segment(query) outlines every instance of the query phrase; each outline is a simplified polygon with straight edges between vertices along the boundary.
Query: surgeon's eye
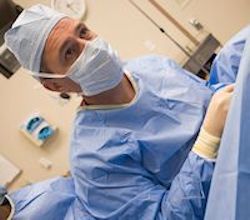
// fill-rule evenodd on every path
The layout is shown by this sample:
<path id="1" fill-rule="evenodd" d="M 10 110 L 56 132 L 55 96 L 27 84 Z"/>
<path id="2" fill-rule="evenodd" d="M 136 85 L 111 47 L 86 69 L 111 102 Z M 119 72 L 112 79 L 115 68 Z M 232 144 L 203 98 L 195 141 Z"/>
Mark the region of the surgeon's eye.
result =
<path id="1" fill-rule="evenodd" d="M 68 61 L 72 59 L 75 55 L 75 51 L 76 52 L 74 48 L 68 48 L 65 53 L 65 60 Z"/>

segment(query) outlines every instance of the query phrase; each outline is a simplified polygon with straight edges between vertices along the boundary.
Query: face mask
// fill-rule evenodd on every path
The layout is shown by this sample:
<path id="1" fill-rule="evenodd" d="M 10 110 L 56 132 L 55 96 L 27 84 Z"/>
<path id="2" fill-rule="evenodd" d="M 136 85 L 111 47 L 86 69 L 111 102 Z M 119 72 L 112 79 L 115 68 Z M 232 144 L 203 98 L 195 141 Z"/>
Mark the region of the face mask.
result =
<path id="1" fill-rule="evenodd" d="M 68 77 L 78 84 L 79 84 L 85 96 L 91 96 L 99 94 L 103 92 L 111 89 L 118 85 L 121 81 L 123 76 L 123 71 L 121 62 L 116 52 L 112 49 L 110 45 L 101 38 L 99 36 L 93 40 L 88 42 L 85 48 L 77 59 L 73 64 L 65 75 L 54 74 L 38 73 L 31 74 L 37 77 L 54 78 L 61 78 Z"/>

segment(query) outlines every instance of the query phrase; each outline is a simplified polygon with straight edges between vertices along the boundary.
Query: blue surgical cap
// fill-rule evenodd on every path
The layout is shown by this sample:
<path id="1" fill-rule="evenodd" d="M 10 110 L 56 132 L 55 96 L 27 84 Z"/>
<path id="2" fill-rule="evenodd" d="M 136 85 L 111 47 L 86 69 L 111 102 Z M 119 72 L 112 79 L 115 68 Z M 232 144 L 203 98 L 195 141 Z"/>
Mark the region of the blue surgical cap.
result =
<path id="1" fill-rule="evenodd" d="M 6 32 L 5 37 L 5 43 L 8 49 L 13 52 L 17 59 L 23 67 L 31 71 L 36 73 L 40 72 L 40 66 L 43 52 L 47 38 L 53 28 L 62 18 L 66 17 L 66 15 L 58 12 L 50 8 L 40 4 L 39 4 L 24 10 L 19 16 L 12 26 L 11 29 Z"/>

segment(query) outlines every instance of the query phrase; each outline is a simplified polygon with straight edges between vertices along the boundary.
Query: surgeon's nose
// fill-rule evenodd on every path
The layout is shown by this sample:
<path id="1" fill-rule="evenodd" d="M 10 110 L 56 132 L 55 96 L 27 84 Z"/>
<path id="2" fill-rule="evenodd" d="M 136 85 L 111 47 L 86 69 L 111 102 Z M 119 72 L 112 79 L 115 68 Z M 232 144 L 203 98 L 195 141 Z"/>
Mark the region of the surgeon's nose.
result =
<path id="1" fill-rule="evenodd" d="M 78 37 L 77 42 L 79 46 L 79 55 L 82 53 L 85 48 L 87 44 L 88 40 L 83 39 L 79 38 Z"/>

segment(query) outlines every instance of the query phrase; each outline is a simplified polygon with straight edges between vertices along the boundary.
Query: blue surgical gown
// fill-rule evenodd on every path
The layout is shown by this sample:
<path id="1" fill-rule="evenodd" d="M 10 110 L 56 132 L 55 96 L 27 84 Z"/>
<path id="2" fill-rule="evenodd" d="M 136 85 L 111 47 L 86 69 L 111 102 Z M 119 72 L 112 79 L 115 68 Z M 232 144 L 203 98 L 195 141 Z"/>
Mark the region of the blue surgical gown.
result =
<path id="1" fill-rule="evenodd" d="M 240 58 L 243 46 L 237 47 L 239 39 L 237 37 L 221 51 L 213 66 L 211 80 L 207 83 L 182 69 L 174 62 L 166 58 L 155 56 L 150 56 L 129 61 L 124 67 L 131 72 L 132 76 L 138 87 L 138 92 L 135 102 L 125 108 L 115 109 L 80 110 L 76 116 L 71 141 L 71 171 L 74 178 L 66 180 L 56 179 L 22 189 L 11 194 L 13 200 L 17 207 L 15 219 L 105 219 L 114 220 L 119 219 L 130 220 L 137 219 L 147 220 L 156 219 L 160 220 L 189 219 L 203 219 L 211 179 L 215 163 L 203 159 L 189 151 L 197 135 L 210 99 L 218 84 L 232 82 L 237 74 L 237 65 L 229 65 L 230 58 L 234 62 L 235 53 L 239 51 L 235 57 Z M 223 65 L 223 59 L 228 61 L 227 65 Z M 240 42 L 243 43 L 240 33 Z"/>
<path id="2" fill-rule="evenodd" d="M 226 43 L 221 51 L 216 57 L 213 63 L 210 73 L 211 76 L 209 82 L 212 85 L 216 85 L 222 83 L 234 83 L 238 72 L 241 60 L 242 55 L 247 37 L 250 36 L 250 26 L 247 26 L 234 36 Z"/>
<path id="3" fill-rule="evenodd" d="M 248 31 L 248 38 L 245 44 L 243 53 L 238 55 L 242 56 L 238 70 L 238 74 L 233 99 L 226 123 L 223 135 L 216 167 L 214 174 L 206 212 L 206 219 L 209 220 L 211 219 L 216 220 L 225 219 L 232 220 L 230 219 L 244 220 L 250 218 L 249 200 L 250 198 L 250 158 L 250 136 L 249 134 L 250 122 L 250 47 L 250 27 L 244 31 Z"/>
<path id="4" fill-rule="evenodd" d="M 174 205 L 177 199 L 179 204 L 181 199 L 175 194 L 181 194 L 185 187 L 188 187 L 192 177 L 196 177 L 196 187 L 188 189 L 190 195 L 183 194 L 183 205 L 189 200 L 199 201 L 199 208 L 205 207 L 202 201 L 206 194 L 202 184 L 201 173 L 206 172 L 205 176 L 211 176 L 212 165 L 202 170 L 204 160 L 200 159 L 195 155 L 191 154 L 179 178 L 175 180 L 173 190 L 169 192 L 173 180 L 181 168 L 195 140 L 204 117 L 205 111 L 212 95 L 211 89 L 206 86 L 206 82 L 184 70 L 172 60 L 158 56 L 149 56 L 129 61 L 125 67 L 132 75 L 134 81 L 137 86 L 137 94 L 136 99 L 132 104 L 122 108 L 89 110 L 85 109 L 79 110 L 75 118 L 71 141 L 71 172 L 74 179 L 76 192 L 82 204 L 91 215 L 98 219 L 165 219 L 178 208 Z M 181 204 L 177 212 L 185 212 L 184 208 Z M 191 212 L 196 216 L 203 216 L 196 208 L 197 213 Z M 193 207 L 190 202 L 185 208 L 189 210 Z M 199 164 L 195 165 L 194 161 Z"/>
<path id="5" fill-rule="evenodd" d="M 138 201 L 131 201 L 130 208 L 131 210 L 123 210 L 122 216 L 117 216 L 110 219 L 152 219 L 158 210 L 162 209 L 164 213 L 158 215 L 158 219 L 177 219 L 178 216 L 185 217 L 188 219 L 202 219 L 203 214 L 210 183 L 210 181 L 213 171 L 213 163 L 204 160 L 191 152 L 181 171 L 175 179 L 169 192 L 166 192 L 165 188 L 160 186 L 156 186 L 150 190 Z M 90 215 L 80 201 L 75 192 L 74 182 L 72 178 L 66 178 L 58 177 L 49 180 L 27 186 L 11 193 L 10 195 L 11 199 L 15 205 L 15 211 L 13 220 L 87 220 L 93 220 L 97 219 Z M 152 214 L 150 210 L 154 211 Z"/>

